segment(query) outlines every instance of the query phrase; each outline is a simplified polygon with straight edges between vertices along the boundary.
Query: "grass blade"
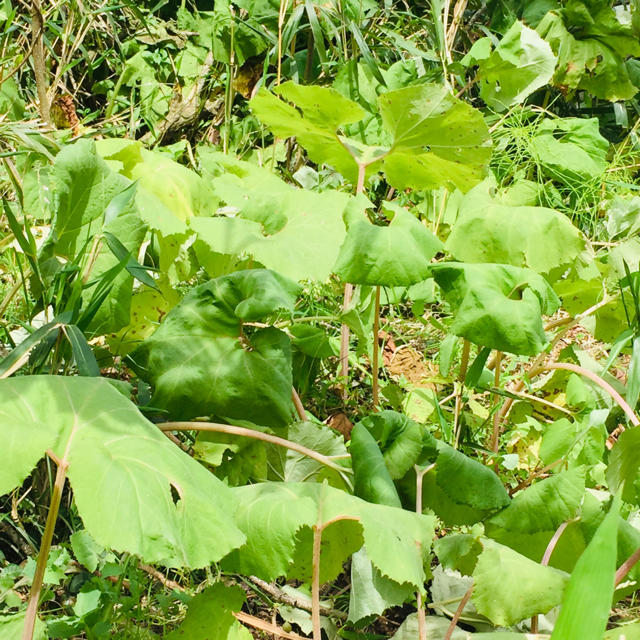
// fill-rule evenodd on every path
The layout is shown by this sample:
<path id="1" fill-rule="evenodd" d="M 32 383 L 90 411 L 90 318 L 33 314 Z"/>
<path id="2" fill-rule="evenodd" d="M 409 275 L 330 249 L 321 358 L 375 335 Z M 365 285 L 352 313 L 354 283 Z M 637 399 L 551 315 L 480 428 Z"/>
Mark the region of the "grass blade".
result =
<path id="1" fill-rule="evenodd" d="M 616 496 L 608 513 L 596 531 L 592 539 L 576 564 L 567 587 L 559 615 L 550 640 L 565 640 L 572 638 L 583 640 L 602 640 L 607 625 L 613 596 L 617 554 L 617 536 L 620 499 Z"/>

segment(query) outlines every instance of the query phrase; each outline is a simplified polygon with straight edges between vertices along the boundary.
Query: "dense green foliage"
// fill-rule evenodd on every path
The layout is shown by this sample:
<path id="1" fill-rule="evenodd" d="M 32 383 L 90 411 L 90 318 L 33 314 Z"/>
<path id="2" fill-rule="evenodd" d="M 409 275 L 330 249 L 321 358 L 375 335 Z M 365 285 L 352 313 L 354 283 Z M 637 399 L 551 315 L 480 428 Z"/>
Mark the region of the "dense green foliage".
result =
<path id="1" fill-rule="evenodd" d="M 429 3 L 273 0 L 55 3 L 0 1 L 0 189 L 0 436 L 4 444 L 0 483 L 0 637 L 243 640 L 254 638 L 487 640 L 535 638 L 601 640 L 640 638 L 637 606 L 640 548 L 640 201 L 640 3 L 603 0 L 433 0 Z"/>

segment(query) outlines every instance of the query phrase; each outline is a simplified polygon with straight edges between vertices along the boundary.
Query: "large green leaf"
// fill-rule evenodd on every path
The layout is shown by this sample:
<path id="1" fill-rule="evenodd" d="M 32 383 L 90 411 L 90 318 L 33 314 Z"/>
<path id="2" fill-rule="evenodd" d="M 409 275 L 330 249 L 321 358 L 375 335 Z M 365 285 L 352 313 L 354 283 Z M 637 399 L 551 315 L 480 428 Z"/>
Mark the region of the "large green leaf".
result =
<path id="1" fill-rule="evenodd" d="M 380 445 L 384 460 L 392 479 L 398 479 L 404 476 L 415 464 L 423 447 L 423 433 L 424 427 L 400 413 L 393 411 L 384 411 L 363 418 L 360 424 L 364 425 Z"/>
<path id="2" fill-rule="evenodd" d="M 361 498 L 370 502 L 392 506 L 400 507 L 401 503 L 383 456 L 374 437 L 367 428 L 364 423 L 360 422 L 355 425 L 351 433 L 351 445 L 350 449 L 354 474 L 354 492 Z"/>
<path id="3" fill-rule="evenodd" d="M 344 439 L 339 432 L 326 426 L 310 422 L 299 422 L 289 427 L 287 437 L 291 441 L 327 456 L 340 456 L 348 461 L 349 455 L 346 448 Z M 285 482 L 309 481 L 322 482 L 326 479 L 331 486 L 343 489 L 348 489 L 342 473 L 300 453 L 290 450 L 286 450 L 284 468 L 284 478 Z"/>
<path id="4" fill-rule="evenodd" d="M 563 89 L 585 89 L 598 98 L 614 101 L 631 99 L 638 90 L 631 80 L 627 67 L 624 63 L 628 56 L 640 56 L 640 44 L 630 25 L 619 21 L 610 3 L 597 0 L 569 0 L 564 8 L 548 12 L 538 26 L 537 31 L 547 41 L 558 56 L 558 63 L 552 83 Z"/>
<path id="5" fill-rule="evenodd" d="M 58 204 L 56 210 L 53 225 L 53 240 L 55 244 L 55 254 L 72 259 L 102 225 L 102 217 L 110 201 L 130 184 L 129 180 L 111 171 L 107 165 L 97 154 L 95 143 L 91 140 L 78 140 L 74 144 L 64 147 L 55 158 L 52 183 L 55 190 Z"/>
<path id="6" fill-rule="evenodd" d="M 72 378 L 52 376 L 31 376 L 0 381 L 0 418 L 2 422 L 6 462 L 0 469 L 0 495 L 19 485 L 47 450 L 68 463 L 68 476 L 79 512 L 87 529 L 98 543 L 105 547 L 137 554 L 147 561 L 173 566 L 203 567 L 220 559 L 243 542 L 243 536 L 233 523 L 234 506 L 227 487 L 174 445 L 140 414 L 134 405 L 105 380 L 97 378 Z"/>
<path id="7" fill-rule="evenodd" d="M 552 209 L 530 206 L 511 206 L 492 196 L 492 181 L 486 180 L 466 194 L 461 204 L 456 221 L 445 245 L 446 249 L 455 259 L 467 262 L 501 263 L 519 267 L 527 267 L 538 273 L 547 273 L 556 268 L 568 264 L 576 258 L 584 248 L 585 242 L 579 230 L 573 226 L 567 217 Z"/>
<path id="8" fill-rule="evenodd" d="M 574 518 L 580 506 L 584 492 L 584 470 L 579 468 L 557 474 L 534 484 L 516 495 L 510 503 L 508 507 L 490 519 L 489 524 L 514 532 L 532 533 L 540 531 L 555 531 L 563 522 Z"/>
<path id="9" fill-rule="evenodd" d="M 474 588 L 472 599 L 479 613 L 486 615 L 495 625 L 510 626 L 535 614 L 545 613 L 560 603 L 568 578 L 566 574 L 555 569 L 538 564 L 521 555 L 509 548 L 491 541 L 485 540 L 473 574 Z M 570 634 L 561 637 L 569 638 Z"/>
<path id="10" fill-rule="evenodd" d="M 21 640 L 23 637 L 23 633 L 25 617 L 25 612 L 21 612 L 16 614 L 0 616 L 0 633 L 3 639 L 8 640 Z M 35 628 L 33 640 L 46 640 L 49 636 L 46 630 L 46 624 L 36 617 Z"/>
<path id="11" fill-rule="evenodd" d="M 292 561 L 291 551 L 296 545 L 305 551 L 306 564 L 304 573 L 294 566 L 288 572 L 310 579 L 312 539 L 310 527 L 315 524 L 331 524 L 326 531 L 337 528 L 333 540 L 344 541 L 340 544 L 331 544 L 331 536 L 322 544 L 321 571 L 325 556 L 333 571 L 322 573 L 324 581 L 333 579 L 343 562 L 364 543 L 371 561 L 381 574 L 399 584 L 410 583 L 416 589 L 422 590 L 424 581 L 423 556 L 430 548 L 436 519 L 394 507 L 369 503 L 325 484 L 309 483 L 262 483 L 231 489 L 239 508 L 238 524 L 247 535 L 247 543 L 225 561 L 225 566 L 234 571 L 238 559 L 246 566 L 262 567 L 270 577 Z M 302 561 L 299 556 L 294 556 L 294 563 Z M 355 537 L 351 540 L 344 533 Z M 286 512 L 285 518 L 278 517 Z"/>
<path id="12" fill-rule="evenodd" d="M 467 264 L 450 262 L 431 266 L 436 283 L 442 288 L 445 298 L 453 308 L 454 318 L 450 328 L 453 333 L 480 345 L 516 354 L 533 355 L 542 350 L 546 343 L 542 320 L 542 314 L 550 315 L 559 307 L 559 300 L 545 279 L 531 270 L 496 264 Z"/>
<path id="13" fill-rule="evenodd" d="M 621 502 L 616 498 L 605 518 L 577 563 L 567 587 L 560 612 L 551 637 L 555 640 L 563 640 L 569 637 L 577 637 L 587 640 L 601 640 L 606 629 L 614 590 L 614 578 L 616 570 L 618 518 Z"/>
<path id="14" fill-rule="evenodd" d="M 547 119 L 543 120 L 530 144 L 531 153 L 542 167 L 551 177 L 565 180 L 578 181 L 596 178 L 602 175 L 608 166 L 607 157 L 609 142 L 599 132 L 600 123 L 597 118 L 586 119 L 580 118 L 563 118 L 561 119 Z"/>
<path id="15" fill-rule="evenodd" d="M 131 356 L 133 364 L 143 377 L 152 383 L 154 390 L 151 405 L 181 418 L 210 415 L 229 420 L 242 420 L 265 426 L 280 427 L 291 421 L 292 414 L 291 391 L 291 357 L 289 339 L 284 333 L 272 327 L 258 329 L 246 337 L 242 323 L 262 321 L 280 311 L 292 312 L 299 286 L 271 271 L 257 269 L 238 272 L 212 280 L 193 289 L 164 318 L 159 328 Z"/>
<path id="16" fill-rule="evenodd" d="M 73 260 L 82 252 L 88 255 L 95 237 L 105 232 L 113 234 L 132 255 L 136 256 L 147 229 L 133 203 L 124 202 L 118 216 L 106 221 L 105 213 L 110 204 L 122 194 L 131 184 L 130 180 L 113 172 L 97 153 L 95 142 L 88 140 L 80 140 L 73 144 L 63 148 L 55 159 L 52 183 L 56 191 L 57 205 L 52 227 L 52 234 L 43 247 L 40 258 L 41 262 L 52 255 L 67 261 Z M 123 268 L 113 282 L 109 293 L 91 323 L 90 330 L 94 333 L 104 333 L 116 331 L 129 323 L 133 281 L 133 277 Z M 97 253 L 90 272 L 91 280 L 98 279 L 121 261 L 113 255 L 106 242 L 102 241 L 97 247 Z M 91 290 L 84 296 L 89 297 Z"/>
<path id="17" fill-rule="evenodd" d="M 438 442 L 438 455 L 436 460 L 437 478 L 437 484 L 454 502 L 481 510 L 496 510 L 507 506 L 510 502 L 509 496 L 497 475 L 487 466 L 444 443 Z"/>
<path id="18" fill-rule="evenodd" d="M 290 102 L 294 102 L 300 111 L 262 88 L 250 103 L 253 113 L 272 130 L 275 135 L 284 138 L 295 136 L 299 143 L 306 149 L 309 156 L 313 161 L 330 165 L 354 183 L 357 177 L 357 166 L 351 154 L 343 144 L 337 134 L 341 126 L 361 120 L 365 115 L 365 111 L 356 103 L 344 97 L 335 90 L 314 86 L 302 87 L 291 82 L 285 82 L 276 89 L 275 93 Z"/>
<path id="19" fill-rule="evenodd" d="M 208 184 L 198 174 L 173 160 L 167 153 L 147 150 L 139 141 L 119 139 L 107 139 L 99 142 L 97 147 L 99 154 L 123 175 L 132 180 L 137 180 L 136 203 L 142 218 L 150 228 L 161 233 L 165 236 L 184 233 L 186 229 L 185 222 L 194 215 L 210 215 L 216 209 L 216 200 Z"/>
<path id="20" fill-rule="evenodd" d="M 345 242 L 341 248 L 335 268 L 336 273 L 344 280 L 355 284 L 397 286 L 408 286 L 424 280 L 428 277 L 430 260 L 441 248 L 441 243 L 433 234 L 410 213 L 398 206 L 388 203 L 384 206 L 393 216 L 391 223 L 385 227 L 374 225 L 365 220 L 354 221 L 349 226 Z"/>
<path id="21" fill-rule="evenodd" d="M 484 177 L 491 154 L 491 139 L 481 112 L 454 97 L 447 87 L 431 84 L 424 84 L 414 87 L 404 88 L 381 95 L 378 102 L 382 120 L 392 139 L 390 152 L 384 161 L 384 170 L 388 181 L 398 189 L 414 188 L 423 189 L 444 186 L 452 190 L 456 187 L 465 192 Z"/>
<path id="22" fill-rule="evenodd" d="M 237 586 L 227 586 L 221 583 L 216 583 L 197 594 L 189 603 L 187 614 L 185 619 L 179 628 L 164 636 L 168 640 L 231 640 L 251 640 L 253 635 L 234 618 L 233 612 L 240 610 L 246 597 L 241 588 Z"/>
<path id="23" fill-rule="evenodd" d="M 467 57 L 478 63 L 477 81 L 480 88 L 480 96 L 489 106 L 498 111 L 503 111 L 512 105 L 520 103 L 536 90 L 546 85 L 553 76 L 556 60 L 549 44 L 534 31 L 519 21 L 515 21 L 492 52 L 475 57 L 472 50 Z M 478 51 L 480 42 L 476 41 L 473 49 Z"/>
<path id="24" fill-rule="evenodd" d="M 465 191 L 483 178 L 491 154 L 489 133 L 481 113 L 453 96 L 446 87 L 433 84 L 416 85 L 383 93 L 378 100 L 378 108 L 384 129 L 379 142 L 382 146 L 368 146 L 344 136 L 343 126 L 363 120 L 366 113 L 360 106 L 332 89 L 296 85 L 287 81 L 275 90 L 276 94 L 296 105 L 301 111 L 263 90 L 251 101 L 253 112 L 279 137 L 295 136 L 314 162 L 329 164 L 354 183 L 357 176 L 357 164 L 366 165 L 368 175 L 383 168 L 389 183 L 398 189 L 412 188 L 457 187 Z"/>
<path id="25" fill-rule="evenodd" d="M 214 192 L 227 206 L 219 211 L 225 216 L 191 218 L 190 225 L 198 234 L 198 242 L 202 242 L 212 251 L 222 254 L 249 256 L 264 266 L 293 279 L 326 280 L 331 273 L 346 233 L 343 215 L 350 208 L 356 206 L 361 210 L 368 204 L 367 200 L 357 201 L 347 194 L 336 191 L 314 192 L 295 188 L 281 180 L 268 170 L 233 159 L 221 153 L 200 153 L 201 162 L 213 178 L 211 183 Z"/>
<path id="26" fill-rule="evenodd" d="M 418 464 L 423 467 L 435 462 L 435 467 L 424 475 L 422 499 L 423 505 L 433 511 L 446 525 L 471 524 L 478 522 L 507 506 L 511 500 L 499 477 L 489 467 L 442 442 L 435 440 L 430 434 L 426 434 L 423 452 Z M 410 471 L 402 480 L 402 487 L 408 496 L 415 497 L 416 474 Z"/>
<path id="27" fill-rule="evenodd" d="M 400 605 L 413 594 L 413 586 L 409 584 L 399 584 L 384 577 L 372 564 L 366 552 L 366 548 L 362 547 L 359 551 L 353 554 L 351 560 L 351 584 L 349 604 L 349 621 L 355 622 L 372 615 L 381 615 L 388 607 Z"/>

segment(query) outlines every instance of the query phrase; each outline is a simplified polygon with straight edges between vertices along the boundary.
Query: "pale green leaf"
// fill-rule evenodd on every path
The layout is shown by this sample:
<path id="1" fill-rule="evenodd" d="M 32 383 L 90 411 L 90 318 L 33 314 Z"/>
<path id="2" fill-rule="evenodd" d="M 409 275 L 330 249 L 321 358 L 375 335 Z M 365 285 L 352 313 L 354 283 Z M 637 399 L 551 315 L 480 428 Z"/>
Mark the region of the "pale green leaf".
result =
<path id="1" fill-rule="evenodd" d="M 384 169 L 388 182 L 400 190 L 408 188 L 427 189 L 445 186 L 451 190 L 457 188 L 466 191 L 483 179 L 491 153 L 491 138 L 481 113 L 452 95 L 447 87 L 433 84 L 425 84 L 396 90 L 382 94 L 378 100 L 380 114 L 385 127 L 392 139 L 390 151 L 384 161 Z"/>
<path id="2" fill-rule="evenodd" d="M 365 114 L 363 109 L 334 90 L 315 86 L 300 87 L 291 82 L 286 82 L 278 87 L 277 94 L 288 100 L 295 102 L 302 112 L 264 89 L 260 90 L 250 103 L 253 113 L 272 130 L 275 135 L 282 138 L 295 137 L 306 150 L 310 158 L 317 163 L 327 163 L 353 182 L 357 179 L 357 166 L 355 160 L 339 139 L 337 131 L 339 127 L 362 119 Z M 321 119 L 320 114 L 324 116 L 325 120 Z"/>
<path id="3" fill-rule="evenodd" d="M 449 329 L 454 333 L 476 344 L 516 354 L 534 355 L 543 349 L 546 343 L 541 316 L 553 314 L 559 305 L 559 300 L 545 279 L 531 270 L 496 264 L 466 264 L 450 262 L 431 267 L 434 277 L 454 311 L 454 320 Z"/>
<path id="4" fill-rule="evenodd" d="M 364 198 L 358 201 L 347 194 L 335 191 L 315 192 L 293 188 L 266 170 L 228 157 L 223 154 L 207 153 L 201 155 L 201 161 L 213 175 L 212 190 L 227 206 L 219 211 L 226 216 L 191 218 L 190 226 L 198 234 L 198 240 L 215 253 L 248 256 L 266 267 L 295 280 L 307 279 L 325 281 L 331 273 L 346 233 L 343 217 L 350 208 L 358 209 L 361 215 L 368 203 Z"/>
<path id="5" fill-rule="evenodd" d="M 321 551 L 329 555 L 328 561 L 333 571 L 364 543 L 371 561 L 381 574 L 399 584 L 410 583 L 416 589 L 422 589 L 425 578 L 423 556 L 430 547 L 434 532 L 435 518 L 392 507 L 370 503 L 332 487 L 315 483 L 262 483 L 231 489 L 241 513 L 257 501 L 264 507 L 260 518 L 253 512 L 251 529 L 244 528 L 248 543 L 238 551 L 237 556 L 243 558 L 243 562 L 257 563 L 262 555 L 270 559 L 279 570 L 288 562 L 292 548 L 297 545 L 304 549 L 305 567 L 297 567 L 294 573 L 310 578 L 311 558 L 311 524 L 333 522 L 327 531 L 334 529 L 334 539 L 344 541 L 342 546 L 326 544 Z M 283 513 L 282 508 L 293 512 L 276 525 L 278 516 Z M 277 535 L 272 547 L 271 531 L 273 527 Z M 334 578 L 330 572 L 323 575 L 326 580 Z M 247 520 L 240 522 L 241 529 Z"/>
<path id="6" fill-rule="evenodd" d="M 235 508 L 227 488 L 213 476 L 174 445 L 140 414 L 134 405 L 105 380 L 97 378 L 69 378 L 53 376 L 29 376 L 0 381 L 0 417 L 4 426 L 5 453 L 11 462 L 0 469 L 0 495 L 19 485 L 48 449 L 69 463 L 68 476 L 80 516 L 91 535 L 102 546 L 137 554 L 147 561 L 172 566 L 203 567 L 219 559 L 243 542 L 243 536 L 231 520 Z"/>
<path id="7" fill-rule="evenodd" d="M 408 286 L 424 280 L 428 277 L 430 260 L 441 248 L 441 243 L 433 234 L 410 213 L 398 206 L 387 203 L 384 208 L 393 213 L 393 219 L 387 227 L 376 226 L 365 220 L 359 220 L 350 224 L 344 244 L 341 248 L 335 268 L 336 273 L 344 280 L 355 284 L 397 286 Z"/>
<path id="8" fill-rule="evenodd" d="M 446 249 L 456 259 L 466 262 L 501 263 L 519 267 L 527 267 L 538 273 L 547 273 L 556 268 L 569 264 L 584 250 L 585 242 L 579 230 L 573 226 L 567 217 L 556 211 L 542 207 L 505 205 L 491 194 L 492 182 L 488 180 L 471 190 L 462 201 L 456 221 L 445 245 Z"/>
<path id="9" fill-rule="evenodd" d="M 190 601 L 186 617 L 180 627 L 164 636 L 168 640 L 251 640 L 253 637 L 249 630 L 239 623 L 232 613 L 240 610 L 245 600 L 245 594 L 239 586 L 228 586 L 221 583 L 216 583 L 198 594 Z"/>
<path id="10" fill-rule="evenodd" d="M 503 111 L 512 105 L 520 103 L 536 90 L 546 85 L 553 76 L 556 60 L 549 44 L 534 31 L 517 20 L 504 35 L 495 49 L 486 59 L 480 59 L 477 78 L 480 89 L 480 96 L 489 106 L 498 111 Z"/>
<path id="11" fill-rule="evenodd" d="M 21 612 L 13 615 L 0 616 L 0 634 L 4 640 L 21 640 L 23 637 L 23 632 L 25 616 L 25 612 Z M 38 618 L 36 618 L 33 640 L 45 640 L 49 637 L 45 623 Z"/>
<path id="12" fill-rule="evenodd" d="M 473 573 L 474 585 L 472 599 L 479 613 L 485 615 L 496 625 L 509 626 L 536 614 L 545 613 L 560 603 L 568 578 L 564 573 L 552 568 L 543 566 L 526 558 L 509 548 L 486 539 L 483 543 L 484 550 L 480 555 Z"/>
<path id="13" fill-rule="evenodd" d="M 372 615 L 380 615 L 388 608 L 401 604 L 413 594 L 413 586 L 405 583 L 401 585 L 386 578 L 373 566 L 366 552 L 367 548 L 363 547 L 351 556 L 351 586 L 349 604 L 349 621 L 355 622 Z"/>
<path id="14" fill-rule="evenodd" d="M 530 144 L 531 152 L 546 173 L 552 177 L 566 180 L 579 181 L 596 178 L 602 175 L 607 167 L 607 152 L 610 144 L 599 132 L 600 124 L 598 118 L 563 118 L 561 119 L 547 119 L 543 120 Z"/>

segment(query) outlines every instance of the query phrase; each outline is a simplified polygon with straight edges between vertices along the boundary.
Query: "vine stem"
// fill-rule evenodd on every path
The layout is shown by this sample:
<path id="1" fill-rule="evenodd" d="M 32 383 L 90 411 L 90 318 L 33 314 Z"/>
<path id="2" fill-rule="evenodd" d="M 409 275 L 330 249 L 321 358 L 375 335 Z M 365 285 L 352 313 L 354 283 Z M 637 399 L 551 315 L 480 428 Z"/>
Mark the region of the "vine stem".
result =
<path id="1" fill-rule="evenodd" d="M 546 324 L 544 328 L 545 332 L 559 327 L 563 327 L 552 339 L 548 348 L 545 352 L 539 354 L 528 369 L 529 375 L 535 375 L 533 372 L 537 371 L 547 357 L 548 353 L 562 338 L 570 329 L 580 323 L 582 320 L 595 313 L 601 308 L 610 302 L 611 298 L 605 297 L 606 298 L 574 317 L 568 316 L 564 318 L 553 320 Z M 505 419 L 513 404 L 514 398 L 506 398 L 499 412 L 501 422 Z M 513 390 L 517 392 L 522 391 L 525 385 L 523 381 L 519 379 L 516 383 Z M 487 368 L 493 369 L 495 363 L 493 359 L 487 363 Z"/>
<path id="2" fill-rule="evenodd" d="M 321 611 L 320 600 L 320 563 L 322 536 L 324 529 L 341 520 L 346 520 L 359 521 L 359 518 L 354 516 L 337 516 L 322 523 L 321 515 L 322 507 L 321 501 L 318 506 L 318 519 L 313 528 L 312 572 L 311 608 L 312 626 L 312 634 L 313 640 L 322 640 L 320 620 Z"/>
<path id="3" fill-rule="evenodd" d="M 58 466 L 52 492 L 51 500 L 44 531 L 40 546 L 25 617 L 22 640 L 32 640 L 34 632 L 38 606 L 48 559 L 65 481 L 68 464 L 65 460 L 59 460 L 54 456 L 50 454 Z"/>
<path id="4" fill-rule="evenodd" d="M 299 395 L 294 387 L 292 387 L 292 399 L 298 416 L 300 420 L 304 422 L 307 421 L 307 415 Z"/>
<path id="5" fill-rule="evenodd" d="M 340 375 L 343 381 L 342 394 L 343 401 L 346 402 L 348 398 L 348 383 L 349 365 L 348 361 L 349 353 L 349 341 L 350 333 L 348 325 L 343 322 L 341 326 L 340 361 Z M 346 312 L 351 301 L 353 293 L 353 285 L 349 283 L 345 283 L 342 310 L 343 314 Z"/>
<path id="6" fill-rule="evenodd" d="M 548 370 L 559 369 L 567 370 L 585 377 L 592 381 L 610 395 L 615 402 L 619 405 L 634 426 L 640 426 L 640 421 L 631 407 L 614 388 L 601 377 L 585 368 L 571 363 L 547 363 L 549 364 L 540 365 L 535 372 L 531 371 L 532 375 Z"/>
<path id="7" fill-rule="evenodd" d="M 464 383 L 467 374 L 469 361 L 470 349 L 470 342 L 463 338 L 460 368 L 459 369 L 457 383 L 458 381 L 457 389 L 455 395 L 454 422 L 454 448 L 457 449 L 459 438 L 459 421 L 462 408 L 462 398 L 464 387 Z"/>
<path id="8" fill-rule="evenodd" d="M 372 388 L 373 410 L 378 411 L 379 393 L 379 382 L 378 378 L 379 374 L 379 353 L 380 353 L 378 336 L 380 324 L 380 299 L 381 287 L 377 285 L 375 291 L 374 320 L 373 327 L 373 354 L 372 367 L 373 381 Z"/>
<path id="9" fill-rule="evenodd" d="M 629 556 L 617 570 L 615 574 L 614 585 L 616 587 L 621 583 L 623 579 L 640 559 L 640 548 L 639 548 Z"/>
<path id="10" fill-rule="evenodd" d="M 444 640 L 451 640 L 453 633 L 465 607 L 471 597 L 474 585 L 471 586 L 465 593 L 462 598 L 450 622 L 450 624 L 444 637 Z"/>
<path id="11" fill-rule="evenodd" d="M 541 561 L 541 566 L 548 566 L 552 555 L 560 538 L 569 524 L 570 524 L 578 519 L 573 519 L 561 523 L 553 535 L 546 548 Z M 531 633 L 538 633 L 538 614 L 532 616 L 530 628 Z"/>
<path id="12" fill-rule="evenodd" d="M 315 460 L 320 463 L 341 473 L 352 473 L 352 470 L 348 468 L 335 463 L 331 458 L 299 444 L 274 435 L 238 426 L 207 422 L 167 422 L 155 425 L 163 432 L 178 431 L 198 431 L 223 433 L 243 437 L 247 437 L 259 440 L 295 451 Z"/>
<path id="13" fill-rule="evenodd" d="M 496 394 L 495 397 L 496 409 L 493 418 L 493 429 L 490 450 L 497 454 L 499 446 L 500 426 L 501 420 L 498 405 L 500 401 L 500 396 Z M 495 360 L 494 377 L 494 386 L 499 389 L 500 383 L 500 379 L 502 356 L 502 351 L 497 351 Z"/>

